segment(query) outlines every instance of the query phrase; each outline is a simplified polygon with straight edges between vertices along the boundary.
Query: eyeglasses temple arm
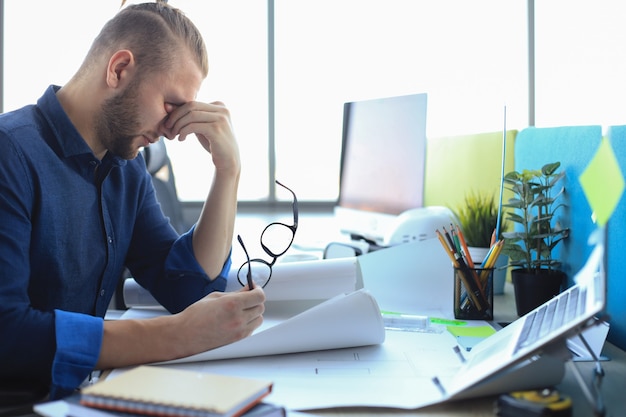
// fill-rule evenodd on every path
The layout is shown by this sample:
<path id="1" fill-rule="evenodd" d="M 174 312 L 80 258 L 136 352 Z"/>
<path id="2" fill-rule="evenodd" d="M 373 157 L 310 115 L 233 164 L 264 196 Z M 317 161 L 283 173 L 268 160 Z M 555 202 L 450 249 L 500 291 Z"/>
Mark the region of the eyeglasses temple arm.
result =
<path id="1" fill-rule="evenodd" d="M 237 238 L 246 256 L 247 264 L 247 275 L 246 273 L 247 283 L 250 291 L 254 288 L 251 271 L 251 264 L 249 256 L 245 246 L 240 235 L 237 235 Z"/>

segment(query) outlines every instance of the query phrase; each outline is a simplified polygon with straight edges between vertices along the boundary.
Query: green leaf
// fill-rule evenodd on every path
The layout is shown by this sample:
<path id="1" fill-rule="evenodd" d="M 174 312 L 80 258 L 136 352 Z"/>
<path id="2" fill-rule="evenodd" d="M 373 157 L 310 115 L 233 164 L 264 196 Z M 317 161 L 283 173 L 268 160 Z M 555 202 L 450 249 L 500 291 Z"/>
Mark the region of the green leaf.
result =
<path id="1" fill-rule="evenodd" d="M 553 162 L 544 165 L 540 170 L 533 170 L 511 171 L 504 176 L 504 183 L 507 189 L 512 192 L 513 196 L 504 206 L 510 209 L 507 213 L 507 219 L 516 225 L 515 230 L 501 234 L 505 242 L 503 249 L 503 254 L 508 255 L 511 266 L 521 267 L 529 271 L 541 268 L 553 268 L 558 266 L 561 262 L 552 258 L 552 250 L 564 239 L 569 235 L 569 229 L 553 224 L 556 220 L 555 213 L 564 206 L 559 197 L 564 193 L 565 188 L 557 184 L 566 174 L 562 171 L 558 172 L 561 162 Z"/>

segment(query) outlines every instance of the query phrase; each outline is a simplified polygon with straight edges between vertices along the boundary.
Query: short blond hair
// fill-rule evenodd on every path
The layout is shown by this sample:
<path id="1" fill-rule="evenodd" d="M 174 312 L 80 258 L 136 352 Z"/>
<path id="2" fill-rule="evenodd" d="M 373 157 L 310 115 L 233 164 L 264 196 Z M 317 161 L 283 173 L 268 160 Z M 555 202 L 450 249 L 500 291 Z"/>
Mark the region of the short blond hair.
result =
<path id="1" fill-rule="evenodd" d="M 200 69 L 205 78 L 208 73 L 208 57 L 205 43 L 200 32 L 190 19 L 181 11 L 161 1 L 146 3 L 130 5 L 120 10 L 112 19 L 108 21 L 94 41 L 87 55 L 86 64 L 95 61 L 101 54 L 112 53 L 121 49 L 129 49 L 133 54 L 137 64 L 144 74 L 170 69 L 174 64 L 180 64 L 179 59 L 185 55 L 181 48 L 187 48 L 193 58 Z"/>

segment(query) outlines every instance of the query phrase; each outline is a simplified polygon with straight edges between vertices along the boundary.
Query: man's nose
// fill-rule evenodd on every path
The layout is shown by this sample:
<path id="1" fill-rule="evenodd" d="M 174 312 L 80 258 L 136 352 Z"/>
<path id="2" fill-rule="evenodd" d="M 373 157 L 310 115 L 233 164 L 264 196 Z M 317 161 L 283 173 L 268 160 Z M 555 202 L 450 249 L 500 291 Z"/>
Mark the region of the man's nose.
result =
<path id="1" fill-rule="evenodd" d="M 168 139 L 174 139 L 175 136 L 169 128 L 168 130 L 165 126 L 165 122 L 167 119 L 167 115 L 161 122 L 158 127 L 157 132 L 159 135 L 164 137 Z"/>

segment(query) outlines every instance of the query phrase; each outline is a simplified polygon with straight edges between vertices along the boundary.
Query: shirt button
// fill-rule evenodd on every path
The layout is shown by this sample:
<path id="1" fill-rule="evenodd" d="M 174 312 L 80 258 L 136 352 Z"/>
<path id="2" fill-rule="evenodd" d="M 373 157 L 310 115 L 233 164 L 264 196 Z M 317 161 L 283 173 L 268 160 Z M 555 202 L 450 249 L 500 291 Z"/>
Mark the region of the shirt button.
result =
<path id="1" fill-rule="evenodd" d="M 101 289 L 100 294 L 101 298 L 102 297 L 105 295 L 105 290 L 103 289 Z"/>
<path id="2" fill-rule="evenodd" d="M 113 240 L 111 236 L 108 236 L 107 239 L 109 244 L 112 244 L 113 242 Z"/>

